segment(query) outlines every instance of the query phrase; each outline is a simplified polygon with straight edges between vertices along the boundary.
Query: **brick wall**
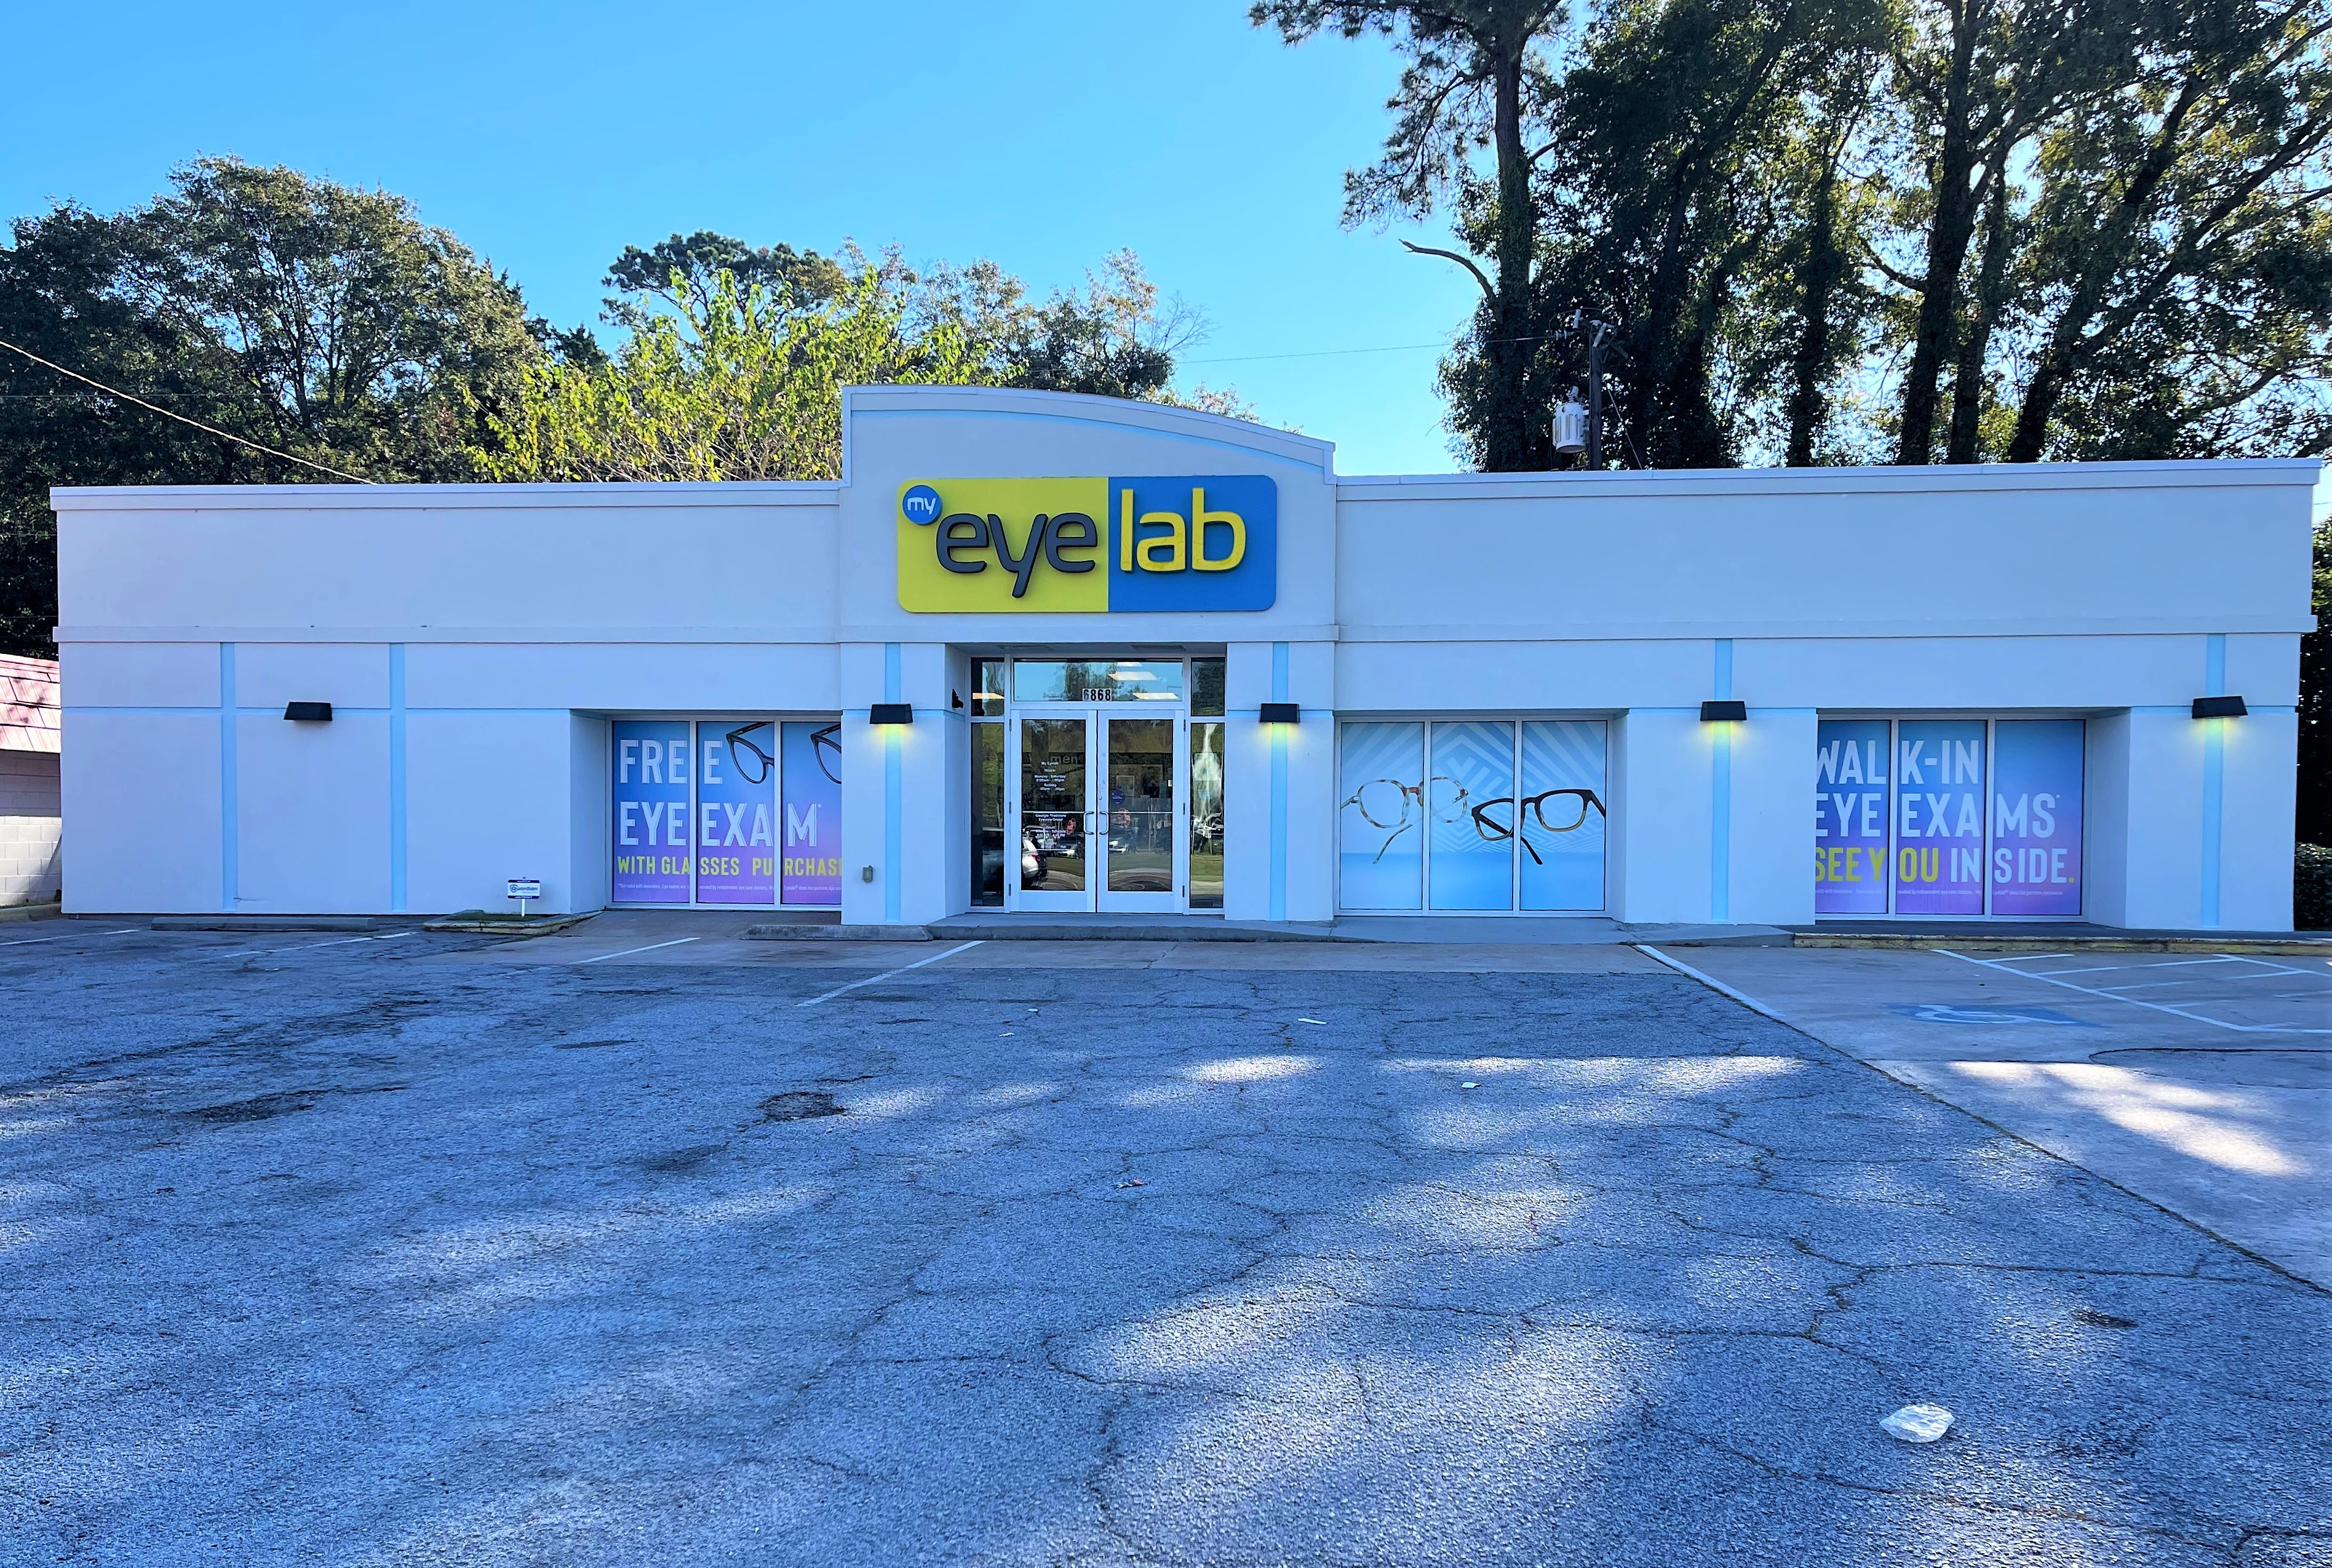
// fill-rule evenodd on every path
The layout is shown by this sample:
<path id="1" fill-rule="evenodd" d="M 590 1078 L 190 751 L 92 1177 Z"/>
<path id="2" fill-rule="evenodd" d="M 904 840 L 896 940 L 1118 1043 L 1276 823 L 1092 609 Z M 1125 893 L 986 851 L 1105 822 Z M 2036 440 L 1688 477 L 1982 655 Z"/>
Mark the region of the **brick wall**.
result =
<path id="1" fill-rule="evenodd" d="M 0 906 L 52 901 L 59 895 L 62 875 L 59 759 L 56 753 L 0 750 Z"/>

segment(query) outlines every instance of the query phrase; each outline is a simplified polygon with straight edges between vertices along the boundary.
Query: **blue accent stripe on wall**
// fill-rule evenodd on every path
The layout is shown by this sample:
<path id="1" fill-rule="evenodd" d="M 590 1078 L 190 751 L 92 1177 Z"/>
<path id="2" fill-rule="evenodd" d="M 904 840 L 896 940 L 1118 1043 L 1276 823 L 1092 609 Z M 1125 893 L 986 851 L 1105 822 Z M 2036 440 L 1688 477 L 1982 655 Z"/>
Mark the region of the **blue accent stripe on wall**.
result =
<path id="1" fill-rule="evenodd" d="M 887 726 L 884 728 L 885 811 L 884 919 L 894 924 L 901 920 L 901 868 L 903 854 L 902 733 L 898 726 Z M 902 702 L 901 645 L 885 644 L 884 687 L 885 703 Z"/>
<path id="2" fill-rule="evenodd" d="M 1286 919 L 1287 808 L 1287 726 L 1273 725 L 1270 737 L 1270 844 L 1268 918 L 1276 923 Z M 1272 701 L 1288 702 L 1288 644 L 1280 642 L 1273 644 Z"/>
<path id="3" fill-rule="evenodd" d="M 2222 916 L 2222 859 L 2224 719 L 2204 720 L 2200 924 L 2207 929 L 2220 926 Z M 2225 635 L 2213 634 L 2206 637 L 2204 695 L 2225 695 Z"/>
<path id="4" fill-rule="evenodd" d="M 389 903 L 392 913 L 406 913 L 407 865 L 406 645 L 391 645 L 388 649 L 389 664 L 388 801 Z"/>
<path id="5" fill-rule="evenodd" d="M 221 824 L 221 911 L 232 913 L 237 909 L 239 894 L 239 795 L 237 747 L 236 646 L 234 643 L 220 643 L 219 689 Z"/>
<path id="6" fill-rule="evenodd" d="M 1712 765 L 1711 920 L 1721 923 L 1729 921 L 1732 723 L 1719 722 L 1714 728 Z M 1714 645 L 1714 697 L 1728 700 L 1733 694 L 1734 640 L 1716 639 Z"/>

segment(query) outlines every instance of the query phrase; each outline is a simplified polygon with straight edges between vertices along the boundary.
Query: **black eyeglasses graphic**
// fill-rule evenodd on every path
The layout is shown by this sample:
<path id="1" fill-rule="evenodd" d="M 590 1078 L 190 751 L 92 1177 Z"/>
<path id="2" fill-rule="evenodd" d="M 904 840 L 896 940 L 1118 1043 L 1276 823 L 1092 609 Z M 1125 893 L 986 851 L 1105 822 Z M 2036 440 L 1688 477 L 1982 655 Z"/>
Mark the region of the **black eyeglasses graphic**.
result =
<path id="1" fill-rule="evenodd" d="M 734 768 L 746 783 L 758 785 L 768 780 L 777 760 L 750 738 L 754 731 L 774 729 L 768 722 L 745 724 L 726 733 L 726 740 Z M 831 781 L 839 784 L 838 770 L 841 756 L 840 726 L 837 722 L 815 731 L 810 734 L 813 754 L 822 772 Z"/>
<path id="2" fill-rule="evenodd" d="M 726 741 L 734 768 L 745 782 L 757 785 L 767 780 L 775 763 L 773 757 L 748 737 L 755 731 L 772 729 L 768 722 L 743 725 L 728 732 Z"/>
<path id="3" fill-rule="evenodd" d="M 1383 778 L 1361 786 L 1343 805 L 1358 809 L 1362 819 L 1388 835 L 1371 864 L 1378 863 L 1399 837 L 1421 819 L 1426 787 Z M 1599 816 L 1609 815 L 1593 789 L 1563 787 L 1521 798 L 1520 810 L 1549 834 L 1572 832 L 1583 825 L 1591 808 Z M 1489 815 L 1496 807 L 1516 803 L 1514 797 L 1491 798 L 1476 805 L 1460 781 L 1438 775 L 1429 783 L 1448 785 L 1454 793 L 1438 820 L 1453 823 L 1470 818 L 1481 839 L 1496 843 L 1515 837 L 1513 827 Z M 1525 835 L 1522 846 L 1537 865 L 1544 862 Z M 1549 802 L 1557 802 L 1550 819 Z"/>

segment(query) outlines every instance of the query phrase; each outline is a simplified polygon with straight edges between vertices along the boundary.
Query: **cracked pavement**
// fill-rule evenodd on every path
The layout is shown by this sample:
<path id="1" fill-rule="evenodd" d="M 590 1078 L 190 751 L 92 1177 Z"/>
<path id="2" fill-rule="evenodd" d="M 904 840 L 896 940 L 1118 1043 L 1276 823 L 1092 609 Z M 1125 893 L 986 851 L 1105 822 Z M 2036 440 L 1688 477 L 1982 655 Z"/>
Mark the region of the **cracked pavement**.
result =
<path id="1" fill-rule="evenodd" d="M 0 1077 L 0 1562 L 135 1563 L 1843 1564 L 2332 1563 L 2331 1296 L 2033 1147 L 1623 949 L 1477 964 L 1421 951 L 1248 953 L 1112 968 L 1106 944 L 994 944 L 801 1005 L 932 950 L 719 943 L 578 965 L 555 945 L 423 934 L 385 942 L 80 931 L 0 951 L 12 1021 Z M 1947 1405 L 1958 1424 L 1930 1448 L 1889 1440 L 1878 1419 L 1914 1401 Z"/>

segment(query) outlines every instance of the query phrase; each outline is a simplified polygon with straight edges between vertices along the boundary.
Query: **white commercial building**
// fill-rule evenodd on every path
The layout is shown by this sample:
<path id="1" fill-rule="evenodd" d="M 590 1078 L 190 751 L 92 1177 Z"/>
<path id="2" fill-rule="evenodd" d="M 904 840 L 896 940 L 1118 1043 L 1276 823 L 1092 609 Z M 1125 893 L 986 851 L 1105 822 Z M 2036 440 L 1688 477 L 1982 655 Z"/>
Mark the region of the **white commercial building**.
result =
<path id="1" fill-rule="evenodd" d="M 58 491 L 70 911 L 317 913 L 503 909 L 507 878 L 540 877 L 545 910 L 638 904 L 833 908 L 849 923 L 924 923 L 970 909 L 1188 911 L 1301 923 L 1369 913 L 1598 913 L 1633 923 L 2067 918 L 2151 928 L 2289 929 L 2299 636 L 2308 628 L 2310 461 L 1343 478 L 1325 442 L 1167 406 L 1000 389 L 877 387 L 846 397 L 841 483 L 119 489 Z"/>

